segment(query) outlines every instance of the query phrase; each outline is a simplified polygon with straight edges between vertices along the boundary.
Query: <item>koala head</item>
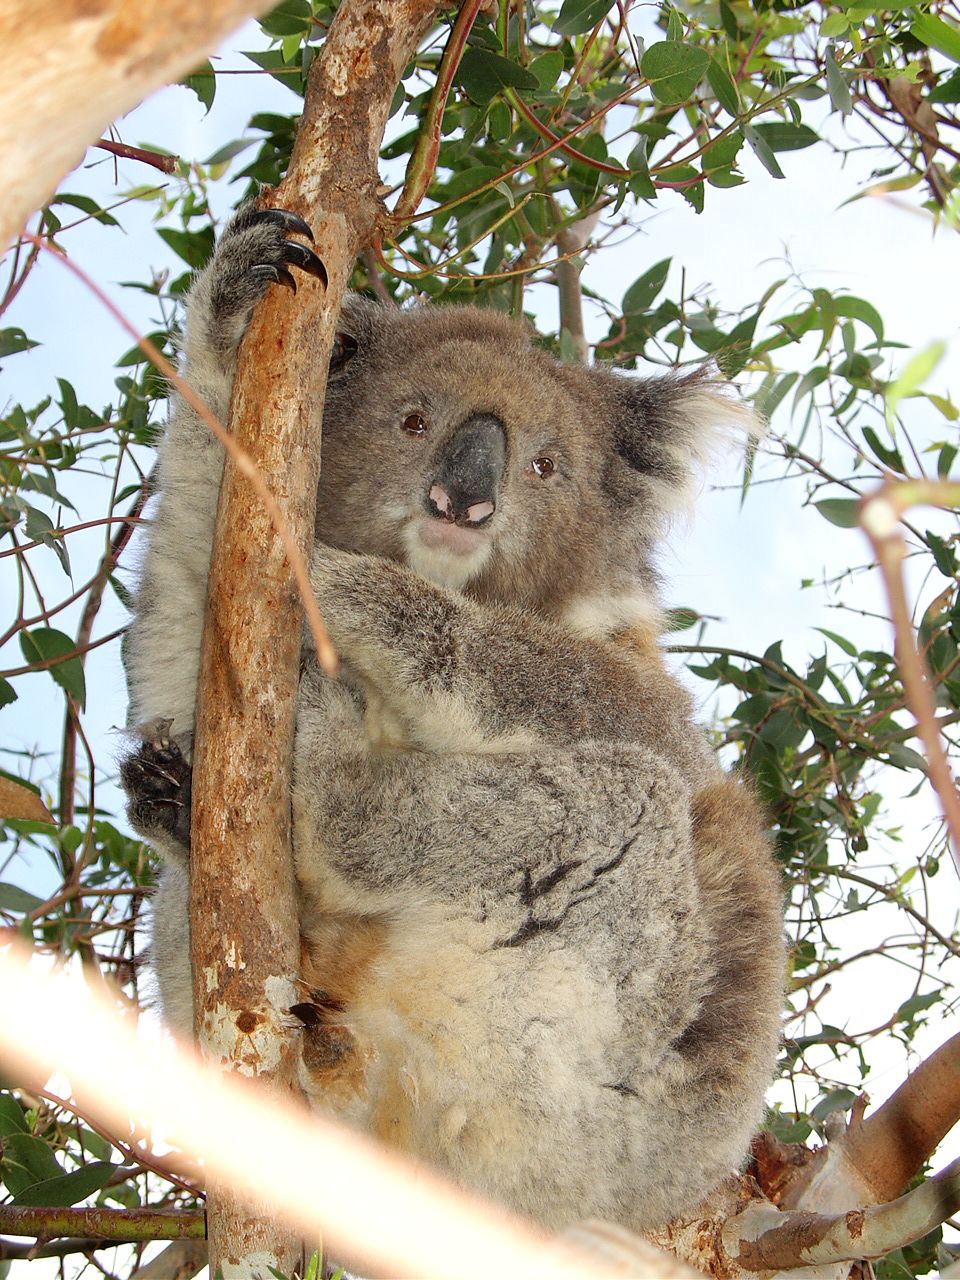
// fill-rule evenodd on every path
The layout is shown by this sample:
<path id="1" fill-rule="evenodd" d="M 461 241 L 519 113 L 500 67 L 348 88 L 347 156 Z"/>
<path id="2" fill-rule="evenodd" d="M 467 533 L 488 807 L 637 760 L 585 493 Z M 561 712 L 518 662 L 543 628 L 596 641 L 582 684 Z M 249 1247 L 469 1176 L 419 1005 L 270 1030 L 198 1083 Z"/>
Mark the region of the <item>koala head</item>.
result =
<path id="1" fill-rule="evenodd" d="M 391 310 L 352 295 L 344 305 L 328 383 L 316 536 L 339 548 L 377 554 L 406 563 L 423 577 L 476 598 L 519 605 L 591 630 L 609 631 L 656 615 L 653 552 L 670 513 L 685 502 L 694 464 L 709 450 L 717 427 L 736 419 L 750 430 L 752 415 L 701 374 L 640 378 L 561 364 L 533 344 L 525 326 L 498 313 L 464 306 Z"/>

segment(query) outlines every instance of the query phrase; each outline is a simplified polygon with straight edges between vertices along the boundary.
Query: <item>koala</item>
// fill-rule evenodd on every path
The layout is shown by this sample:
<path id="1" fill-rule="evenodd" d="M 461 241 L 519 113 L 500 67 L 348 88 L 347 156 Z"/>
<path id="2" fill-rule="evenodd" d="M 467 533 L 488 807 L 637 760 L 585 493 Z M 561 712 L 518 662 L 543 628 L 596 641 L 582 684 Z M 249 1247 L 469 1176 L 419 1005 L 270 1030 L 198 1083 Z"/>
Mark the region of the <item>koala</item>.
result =
<path id="1" fill-rule="evenodd" d="M 693 720 L 690 699 L 659 656 L 656 547 L 720 426 L 742 411 L 704 375 L 637 377 L 559 363 L 534 343 L 525 325 L 494 311 L 442 305 L 393 310 L 351 295 L 342 308 L 325 403 L 314 416 L 324 441 L 311 583 L 343 665 L 339 680 L 324 676 L 305 643 L 298 697 L 292 802 L 304 1000 L 290 1011 L 303 1025 L 302 1083 L 312 1105 L 441 1170 L 461 1184 L 553 1228 L 590 1216 L 646 1230 L 691 1208 L 742 1161 L 760 1118 L 778 1044 L 783 975 L 781 887 L 760 816 L 747 788 L 723 774 Z M 163 855 L 152 953 L 166 1017 L 187 1033 L 192 1023 L 188 910 L 190 746 L 210 552 L 223 460 L 220 446 L 189 407 L 175 399 L 159 458 L 159 500 L 150 528 L 127 658 L 132 723 L 145 727 L 122 769 L 132 823 Z M 290 213 L 246 207 L 232 220 L 188 296 L 184 375 L 221 418 L 226 418 L 238 344 L 254 306 L 272 285 L 295 285 L 293 269 L 323 274 L 305 223 Z"/>

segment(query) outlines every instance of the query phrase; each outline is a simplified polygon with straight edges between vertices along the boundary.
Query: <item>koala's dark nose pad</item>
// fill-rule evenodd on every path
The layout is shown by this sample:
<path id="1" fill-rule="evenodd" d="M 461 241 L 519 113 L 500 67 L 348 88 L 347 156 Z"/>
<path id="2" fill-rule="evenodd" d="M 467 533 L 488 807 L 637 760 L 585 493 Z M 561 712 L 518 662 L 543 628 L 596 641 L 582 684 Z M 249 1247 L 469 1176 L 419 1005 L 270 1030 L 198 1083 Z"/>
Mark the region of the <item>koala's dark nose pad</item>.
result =
<path id="1" fill-rule="evenodd" d="M 428 502 L 432 515 L 443 520 L 478 525 L 489 519 L 495 511 L 495 504 L 492 500 L 475 503 L 461 512 L 451 496 L 442 486 L 435 484 L 430 489 Z"/>
<path id="2" fill-rule="evenodd" d="M 447 443 L 437 460 L 437 472 L 427 494 L 427 509 L 436 518 L 459 525 L 477 527 L 489 521 L 495 512 L 499 485 L 505 464 L 506 442 L 502 424 L 491 415 L 474 415 L 461 425 Z"/>

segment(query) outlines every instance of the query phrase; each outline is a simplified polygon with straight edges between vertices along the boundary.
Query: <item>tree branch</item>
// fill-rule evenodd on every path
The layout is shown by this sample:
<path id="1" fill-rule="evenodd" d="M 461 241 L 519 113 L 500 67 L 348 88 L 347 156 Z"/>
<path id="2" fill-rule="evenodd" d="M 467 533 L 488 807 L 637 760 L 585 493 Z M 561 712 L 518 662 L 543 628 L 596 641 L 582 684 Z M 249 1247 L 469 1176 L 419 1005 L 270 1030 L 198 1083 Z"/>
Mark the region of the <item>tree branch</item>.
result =
<path id="1" fill-rule="evenodd" d="M 91 145 L 96 148 L 104 150 L 117 157 L 135 160 L 149 165 L 164 173 L 171 174 L 176 172 L 178 161 L 177 156 L 164 154 L 151 150 L 136 147 L 109 139 L 101 139 Z"/>
<path id="2" fill-rule="evenodd" d="M 904 511 L 914 504 L 955 506 L 960 498 L 960 485 L 913 480 L 902 482 L 889 480 L 860 502 L 860 522 L 869 539 L 884 581 L 896 634 L 895 655 L 909 706 L 917 721 L 918 733 L 926 754 L 930 778 L 939 798 L 950 834 L 949 846 L 956 870 L 960 873 L 960 797 L 936 723 L 936 705 L 926 664 L 915 642 L 902 571 L 906 548 L 899 526 Z"/>
<path id="3" fill-rule="evenodd" d="M 225 1067 L 272 1082 L 279 1094 L 295 1092 L 299 1036 L 287 1011 L 298 999 L 294 980 L 299 967 L 299 926 L 290 845 L 289 782 L 301 640 L 301 605 L 284 551 L 246 476 L 228 461 L 225 469 L 212 562 L 200 681 L 193 794 L 191 901 L 196 1028 L 208 1056 Z M 320 454 L 320 420 L 328 362 L 341 300 L 358 252 L 373 240 L 382 213 L 377 159 L 393 93 L 436 9 L 436 0 L 343 0 L 313 68 L 288 174 L 269 202 L 294 210 L 311 223 L 329 277 L 326 296 L 317 280 L 304 279 L 297 297 L 276 288 L 256 311 L 242 344 L 231 410 L 232 434 L 251 454 L 305 555 L 312 549 Z M 301 1255 L 298 1240 L 215 1186 L 208 1207 L 212 1273 L 222 1264 L 227 1275 L 248 1275 L 253 1254 L 260 1269 L 292 1270 Z"/>
<path id="4" fill-rule="evenodd" d="M 166 1247 L 156 1258 L 138 1268 L 130 1280 L 190 1280 L 207 1264 L 208 1250 L 205 1241 L 186 1240 L 175 1242 Z"/>
<path id="5" fill-rule="evenodd" d="M 849 1127 L 844 1139 L 848 1154 L 874 1188 L 878 1202 L 889 1200 L 900 1192 L 934 1152 L 943 1138 L 960 1119 L 960 1033 L 957 1033 L 919 1065 L 889 1099 L 869 1117 Z"/>
<path id="6" fill-rule="evenodd" d="M 100 1247 L 103 1242 L 117 1243 L 153 1240 L 205 1239 L 204 1213 L 179 1210 L 157 1209 L 61 1208 L 0 1205 L 0 1233 L 21 1236 L 31 1236 L 47 1240 L 57 1237 L 84 1237 L 76 1246 L 82 1251 L 88 1240 L 96 1240 L 94 1247 Z"/>
<path id="7" fill-rule="evenodd" d="M 960 1208 L 960 1160 L 956 1160 L 927 1182 L 891 1203 L 831 1215 L 797 1212 L 782 1214 L 782 1220 L 770 1227 L 776 1211 L 766 1208 L 751 1208 L 727 1221 L 722 1234 L 724 1248 L 736 1264 L 751 1272 L 767 1272 L 860 1259 L 875 1259 L 918 1240 Z"/>
<path id="8" fill-rule="evenodd" d="M 854 1175 L 858 1189 L 872 1201 L 885 1202 L 898 1195 L 932 1154 L 948 1131 L 960 1120 L 960 1032 L 919 1065 L 884 1104 L 866 1119 L 855 1112 L 848 1126 L 812 1155 L 810 1162 L 789 1181 L 789 1188 L 782 1197 L 789 1208 L 817 1201 L 817 1187 L 837 1181 L 839 1164 Z"/>
<path id="9" fill-rule="evenodd" d="M 218 1072 L 172 1041 L 146 1042 L 106 995 L 31 963 L 32 953 L 12 930 L 0 931 L 0 989 L 3 993 L 0 1061 L 21 1080 L 46 1079 L 54 1068 L 66 1073 L 79 1106 L 102 1126 L 121 1131 L 135 1115 L 139 1127 L 160 1130 L 183 1159 L 202 1160 L 209 1176 L 261 1200 L 266 1211 L 312 1238 L 323 1238 L 337 1259 L 354 1263 L 359 1274 L 467 1280 L 488 1280 L 492 1276 L 522 1276 L 527 1280 L 600 1280 L 620 1273 L 495 1206 L 467 1194 L 428 1169 L 404 1160 L 362 1135 Z"/>

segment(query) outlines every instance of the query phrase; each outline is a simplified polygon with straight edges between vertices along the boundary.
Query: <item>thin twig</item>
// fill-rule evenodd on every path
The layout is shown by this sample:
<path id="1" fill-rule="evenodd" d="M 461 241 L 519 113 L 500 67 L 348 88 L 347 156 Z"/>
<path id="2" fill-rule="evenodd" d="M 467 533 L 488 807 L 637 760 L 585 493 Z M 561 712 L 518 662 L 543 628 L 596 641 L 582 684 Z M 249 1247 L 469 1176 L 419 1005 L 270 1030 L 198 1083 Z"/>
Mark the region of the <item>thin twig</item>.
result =
<path id="1" fill-rule="evenodd" d="M 859 508 L 860 522 L 870 541 L 884 581 L 896 636 L 895 654 L 908 704 L 917 722 L 918 734 L 926 754 L 930 778 L 940 801 L 950 834 L 950 847 L 955 867 L 960 875 L 960 795 L 946 756 L 936 722 L 936 707 L 929 676 L 922 655 L 917 647 L 903 580 L 902 563 L 906 555 L 906 545 L 900 530 L 900 521 L 904 510 L 919 503 L 948 507 L 960 504 L 960 485 L 927 481 L 895 481 L 891 479 L 884 482 L 876 491 L 862 499 Z"/>
<path id="2" fill-rule="evenodd" d="M 299 592 L 316 650 L 319 664 L 327 675 L 335 678 L 339 665 L 337 655 L 328 634 L 311 588 L 307 564 L 290 532 L 279 506 L 249 454 L 237 443 L 204 402 L 155 346 L 136 329 L 89 275 L 56 249 L 31 234 L 24 237 L 46 249 L 88 287 L 189 405 L 200 416 L 229 454 L 238 470 L 248 480 L 267 510 L 273 527 L 283 543 Z"/>
<path id="3" fill-rule="evenodd" d="M 130 159 L 144 163 L 167 174 L 175 174 L 180 160 L 177 156 L 169 155 L 107 139 L 101 139 L 91 145 L 121 158 Z"/>

